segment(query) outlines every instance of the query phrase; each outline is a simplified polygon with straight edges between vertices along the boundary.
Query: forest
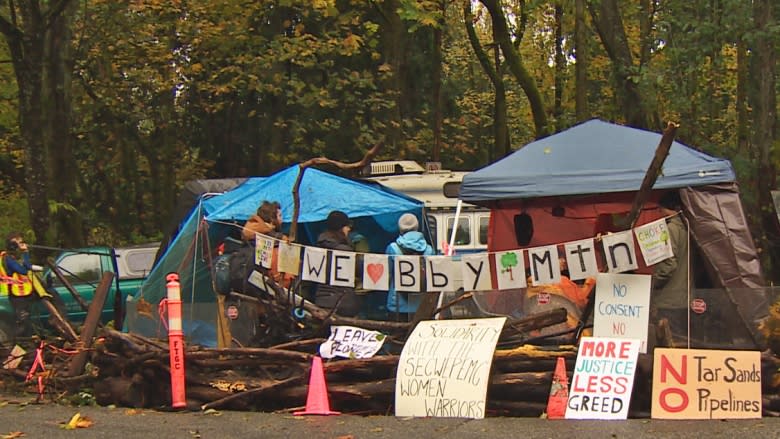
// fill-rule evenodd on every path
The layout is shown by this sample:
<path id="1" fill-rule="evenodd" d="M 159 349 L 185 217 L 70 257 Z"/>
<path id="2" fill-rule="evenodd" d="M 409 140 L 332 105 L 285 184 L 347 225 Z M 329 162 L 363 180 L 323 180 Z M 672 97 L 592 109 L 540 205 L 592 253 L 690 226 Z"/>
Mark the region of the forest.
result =
<path id="1" fill-rule="evenodd" d="M 378 158 L 440 162 L 444 168 L 469 171 L 487 165 L 531 141 L 594 118 L 660 132 L 669 120 L 680 124 L 677 141 L 731 161 L 737 173 L 745 209 L 768 279 L 780 278 L 780 228 L 770 192 L 778 187 L 778 49 L 780 33 L 776 0 L 242 0 L 7 0 L 0 3 L 0 207 L 3 211 L 0 233 L 21 229 L 31 243 L 63 247 L 97 244 L 119 245 L 160 239 L 184 182 L 194 179 L 266 175 L 319 155 L 346 162 L 358 161 L 373 144 L 384 144 Z"/>

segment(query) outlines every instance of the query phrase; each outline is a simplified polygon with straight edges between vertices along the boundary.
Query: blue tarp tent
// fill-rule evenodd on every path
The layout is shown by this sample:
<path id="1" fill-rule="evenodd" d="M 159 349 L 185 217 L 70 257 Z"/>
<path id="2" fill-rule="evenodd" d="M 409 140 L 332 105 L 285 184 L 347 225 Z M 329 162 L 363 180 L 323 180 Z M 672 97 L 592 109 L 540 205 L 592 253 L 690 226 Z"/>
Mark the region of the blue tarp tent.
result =
<path id="1" fill-rule="evenodd" d="M 459 197 L 466 202 L 475 203 L 497 200 L 583 194 L 608 193 L 638 190 L 661 138 L 661 134 L 614 124 L 594 119 L 545 138 L 530 143 L 504 158 L 465 176 L 461 188 Z M 654 189 L 667 189 L 735 181 L 735 175 L 728 160 L 713 157 L 690 148 L 678 142 L 674 142 L 664 163 L 663 170 L 655 184 Z"/>
<path id="2" fill-rule="evenodd" d="M 166 275 L 174 271 L 179 275 L 182 301 L 184 306 L 184 328 L 188 341 L 205 345 L 216 344 L 216 295 L 212 278 L 214 257 L 217 246 L 228 236 L 239 236 L 241 225 L 254 214 L 263 200 L 278 201 L 282 206 L 284 229 L 289 228 L 292 218 L 294 201 L 292 192 L 300 171 L 297 165 L 267 177 L 250 178 L 231 190 L 220 195 L 201 197 L 188 218 L 183 222 L 179 232 L 173 239 L 135 297 L 128 297 L 126 330 L 150 336 L 164 336 L 164 327 L 156 314 L 151 312 L 166 295 Z M 314 168 L 307 168 L 299 188 L 300 208 L 296 241 L 302 244 L 314 245 L 317 235 L 324 229 L 324 222 L 331 210 L 342 210 L 354 221 L 355 229 L 367 237 L 372 252 L 382 253 L 386 245 L 397 236 L 397 220 L 403 213 L 414 213 L 423 225 L 423 203 L 379 184 L 360 181 L 337 176 Z"/>

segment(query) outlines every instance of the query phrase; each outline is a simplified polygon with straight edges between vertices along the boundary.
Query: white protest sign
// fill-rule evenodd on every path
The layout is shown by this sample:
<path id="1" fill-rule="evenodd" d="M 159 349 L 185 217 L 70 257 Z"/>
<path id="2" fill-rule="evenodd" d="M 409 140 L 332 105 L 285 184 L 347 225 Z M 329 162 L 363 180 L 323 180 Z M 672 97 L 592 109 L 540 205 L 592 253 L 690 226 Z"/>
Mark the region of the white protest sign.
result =
<path id="1" fill-rule="evenodd" d="M 272 265 L 272 257 L 274 245 L 274 241 L 273 239 L 260 234 L 255 234 L 255 265 L 258 265 L 264 268 L 270 269 Z"/>
<path id="2" fill-rule="evenodd" d="M 319 353 L 322 358 L 330 359 L 338 356 L 339 357 L 360 359 L 373 357 L 379 350 L 382 346 L 385 340 L 386 336 L 380 332 L 368 330 L 351 326 L 331 326 L 331 333 L 328 339 L 319 346 Z"/>
<path id="3" fill-rule="evenodd" d="M 529 265 L 531 272 L 532 286 L 546 285 L 559 283 L 561 279 L 560 265 L 557 246 L 553 245 L 538 247 L 528 249 Z"/>
<path id="4" fill-rule="evenodd" d="M 593 336 L 604 337 L 636 339 L 641 340 L 640 352 L 645 353 L 647 341 L 650 305 L 651 275 L 643 275 L 607 273 L 599 273 L 597 277 L 595 297 Z"/>
<path id="5" fill-rule="evenodd" d="M 522 250 L 512 250 L 508 251 L 495 253 L 497 285 L 499 290 L 503 290 L 517 288 L 525 288 L 527 285 L 525 267 Z"/>
<path id="6" fill-rule="evenodd" d="M 363 254 L 363 288 L 370 290 L 378 290 L 387 291 L 389 284 L 389 272 L 388 257 L 385 255 L 371 254 Z"/>
<path id="7" fill-rule="evenodd" d="M 581 280 L 590 277 L 595 277 L 598 272 L 594 240 L 593 238 L 566 243 L 564 247 L 566 255 L 566 260 L 569 272 L 569 278 L 572 280 Z"/>
<path id="8" fill-rule="evenodd" d="M 411 292 L 420 292 L 422 284 L 421 275 L 421 256 L 393 256 L 394 262 L 394 284 L 396 291 Z"/>
<path id="9" fill-rule="evenodd" d="M 301 272 L 301 279 L 304 280 L 317 282 L 323 284 L 327 283 L 327 274 L 326 270 L 327 260 L 327 250 L 322 248 L 310 247 L 306 246 L 304 250 L 304 257 L 303 266 Z"/>
<path id="10" fill-rule="evenodd" d="M 602 240 L 603 248 L 609 272 L 618 273 L 637 269 L 638 265 L 634 245 L 633 233 L 629 230 L 627 231 L 619 232 L 602 236 Z"/>
<path id="11" fill-rule="evenodd" d="M 475 418 L 484 418 L 486 393 L 494 350 L 506 318 L 497 318 L 423 321 L 418 324 L 404 346 L 399 360 L 396 378 L 395 401 L 395 416 Z"/>
<path id="12" fill-rule="evenodd" d="M 461 259 L 463 287 L 465 291 L 483 291 L 492 289 L 491 280 L 490 266 L 487 253 L 478 253 L 474 254 L 463 255 Z"/>
<path id="13" fill-rule="evenodd" d="M 565 415 L 565 419 L 627 419 L 640 343 L 639 340 L 606 338 L 584 337 L 581 338 Z"/>
<path id="14" fill-rule="evenodd" d="M 356 253 L 336 250 L 332 250 L 331 256 L 330 273 L 330 285 L 338 286 L 353 287 L 355 286 L 355 277 Z"/>
<path id="15" fill-rule="evenodd" d="M 278 270 L 279 272 L 297 274 L 300 272 L 300 260 L 302 246 L 281 241 L 279 247 L 279 255 Z"/>
<path id="16" fill-rule="evenodd" d="M 653 265 L 661 261 L 673 256 L 673 252 L 670 237 L 665 219 L 661 219 L 635 228 L 634 232 L 645 262 L 648 265 Z"/>
<path id="17" fill-rule="evenodd" d="M 426 291 L 435 291 L 450 292 L 457 291 L 459 285 L 454 280 L 458 278 L 457 274 L 460 267 L 450 256 L 430 256 L 425 259 L 427 264 L 426 271 Z"/>

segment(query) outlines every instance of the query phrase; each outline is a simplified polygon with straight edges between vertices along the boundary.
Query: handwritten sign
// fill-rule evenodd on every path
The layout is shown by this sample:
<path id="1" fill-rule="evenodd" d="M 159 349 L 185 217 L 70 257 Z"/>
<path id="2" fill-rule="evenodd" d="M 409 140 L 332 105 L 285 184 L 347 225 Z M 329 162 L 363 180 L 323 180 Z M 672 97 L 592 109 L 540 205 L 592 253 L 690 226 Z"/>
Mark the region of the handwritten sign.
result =
<path id="1" fill-rule="evenodd" d="M 320 345 L 319 349 L 320 357 L 328 359 L 336 357 L 363 359 L 373 357 L 383 345 L 386 336 L 380 332 L 368 330 L 351 326 L 331 326 L 331 333 L 328 339 Z"/>
<path id="2" fill-rule="evenodd" d="M 274 240 L 261 234 L 256 234 L 255 243 L 255 264 L 265 268 L 270 269 L 272 265 L 272 258 L 274 246 Z"/>
<path id="3" fill-rule="evenodd" d="M 494 350 L 506 318 L 496 318 L 435 321 L 423 321 L 418 324 L 405 344 L 400 357 L 396 378 L 395 401 L 395 416 L 404 416 L 472 418 L 477 419 L 484 418 L 486 393 Z"/>
<path id="4" fill-rule="evenodd" d="M 609 338 L 583 337 L 580 343 L 565 416 L 566 419 L 627 419 L 640 344 L 639 340 Z"/>
<path id="5" fill-rule="evenodd" d="M 761 371 L 760 351 L 748 351 L 668 349 L 655 348 L 654 357 L 651 417 L 659 419 L 745 419 L 762 417 Z"/>
<path id="6" fill-rule="evenodd" d="M 635 235 L 644 259 L 647 265 L 653 265 L 674 255 L 672 249 L 668 230 L 666 220 L 663 218 L 636 228 L 634 230 Z"/>
<path id="7" fill-rule="evenodd" d="M 651 283 L 651 275 L 642 275 L 605 273 L 597 275 L 596 291 L 594 313 L 594 326 L 593 335 L 599 337 L 638 339 L 642 342 L 640 352 L 645 353 L 646 349 L 649 318 L 649 310 Z"/>

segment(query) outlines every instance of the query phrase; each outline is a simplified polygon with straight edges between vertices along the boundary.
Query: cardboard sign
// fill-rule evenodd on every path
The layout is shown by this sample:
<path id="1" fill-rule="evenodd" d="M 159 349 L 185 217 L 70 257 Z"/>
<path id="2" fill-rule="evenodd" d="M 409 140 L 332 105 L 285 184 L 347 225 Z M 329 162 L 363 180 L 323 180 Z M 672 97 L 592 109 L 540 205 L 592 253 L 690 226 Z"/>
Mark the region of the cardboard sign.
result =
<path id="1" fill-rule="evenodd" d="M 279 245 L 279 250 L 278 271 L 280 272 L 294 274 L 296 275 L 300 273 L 300 263 L 302 246 L 281 241 Z"/>
<path id="2" fill-rule="evenodd" d="M 423 321 L 418 324 L 404 345 L 398 365 L 395 394 L 395 416 L 471 418 L 476 419 L 484 418 L 486 393 L 494 350 L 506 318 L 494 318 L 434 321 Z"/>
<path id="3" fill-rule="evenodd" d="M 651 417 L 658 419 L 745 419 L 762 417 L 761 371 L 760 351 L 739 351 L 688 349 L 669 349 L 655 348 L 654 356 Z"/>
<path id="4" fill-rule="evenodd" d="M 386 336 L 380 332 L 368 330 L 351 326 L 331 326 L 331 333 L 328 339 L 319 346 L 319 353 L 322 358 L 330 359 L 336 357 L 351 358 L 360 359 L 373 357 L 379 350 L 382 346 L 385 340 Z"/>
<path id="5" fill-rule="evenodd" d="M 640 344 L 639 340 L 609 338 L 583 337 L 580 343 L 566 410 L 565 419 L 627 419 Z"/>
<path id="6" fill-rule="evenodd" d="M 638 339 L 642 342 L 639 352 L 646 353 L 650 305 L 651 275 L 617 274 L 602 273 L 597 275 L 594 315 L 594 324 L 593 335 L 599 337 Z"/>

